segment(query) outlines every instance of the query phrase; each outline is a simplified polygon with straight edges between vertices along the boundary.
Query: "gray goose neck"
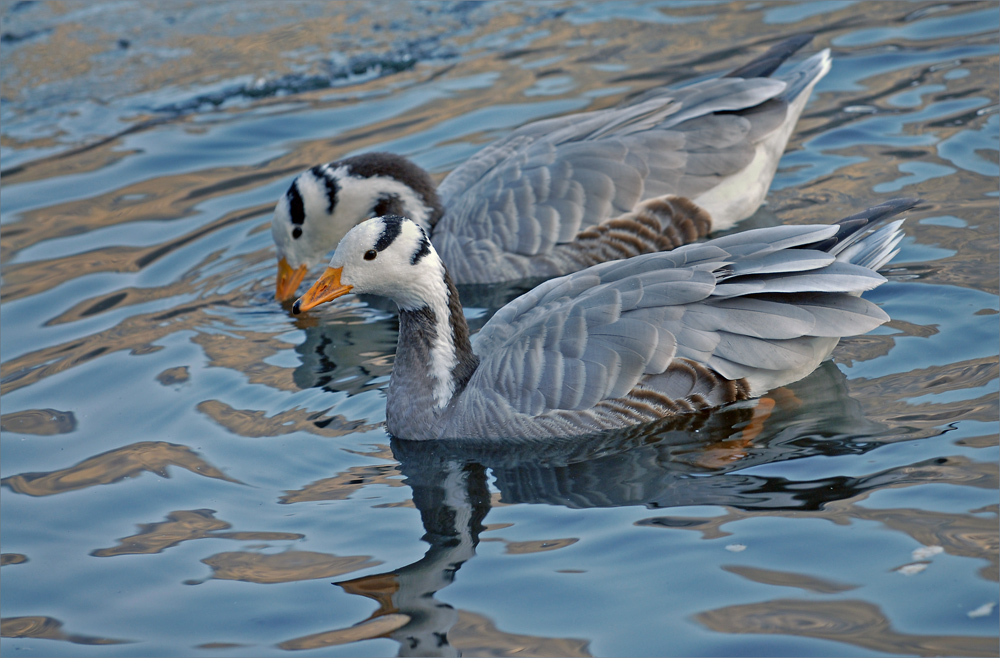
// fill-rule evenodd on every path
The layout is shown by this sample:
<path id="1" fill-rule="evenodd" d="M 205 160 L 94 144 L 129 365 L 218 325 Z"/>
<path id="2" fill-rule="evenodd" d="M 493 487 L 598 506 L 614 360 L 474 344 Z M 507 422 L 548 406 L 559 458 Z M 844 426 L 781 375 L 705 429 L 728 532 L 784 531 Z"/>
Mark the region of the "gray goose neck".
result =
<path id="1" fill-rule="evenodd" d="M 449 299 L 415 309 L 400 309 L 400 330 L 397 350 L 387 394 L 387 429 L 394 437 L 407 438 L 435 436 L 450 402 L 463 391 L 479 362 L 472 350 L 469 332 L 457 291 L 448 273 L 443 271 Z"/>

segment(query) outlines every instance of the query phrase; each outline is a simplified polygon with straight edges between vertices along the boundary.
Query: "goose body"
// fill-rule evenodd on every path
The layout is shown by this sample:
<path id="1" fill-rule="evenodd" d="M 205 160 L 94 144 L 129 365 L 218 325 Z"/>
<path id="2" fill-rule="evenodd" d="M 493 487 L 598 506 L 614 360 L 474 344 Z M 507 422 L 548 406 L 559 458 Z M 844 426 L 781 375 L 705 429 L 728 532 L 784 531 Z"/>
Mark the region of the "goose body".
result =
<path id="1" fill-rule="evenodd" d="M 370 217 L 393 214 L 406 216 L 424 229 L 458 285 L 556 277 L 604 261 L 676 247 L 730 226 L 754 213 L 764 199 L 790 135 L 815 85 L 830 69 L 830 52 L 825 49 L 779 75 L 770 75 L 812 36 L 800 36 L 779 43 L 761 56 L 726 75 L 677 88 L 658 87 L 619 107 L 532 122 L 490 145 L 451 172 L 436 188 L 428 173 L 404 157 L 388 153 L 368 153 L 316 166 L 299 175 L 276 205 L 271 225 L 279 263 L 276 297 L 290 299 L 310 267 L 322 261 L 352 227 Z M 666 196 L 683 197 L 689 207 L 675 209 Z"/>
<path id="2" fill-rule="evenodd" d="M 600 264 L 548 281 L 502 307 L 471 340 L 454 284 L 424 228 L 398 215 L 369 219 L 348 232 L 337 248 L 324 275 L 292 306 L 296 314 L 350 292 L 382 295 L 395 301 L 400 311 L 399 343 L 387 394 L 387 430 L 401 439 L 470 438 L 533 438 L 589 434 L 749 398 L 805 377 L 829 356 L 841 337 L 866 333 L 889 319 L 883 311 L 859 295 L 886 281 L 876 271 L 894 256 L 902 236 L 900 219 L 871 233 L 870 225 L 914 206 L 916 200 L 893 200 L 830 225 L 782 226 L 752 230 L 678 248 Z"/>

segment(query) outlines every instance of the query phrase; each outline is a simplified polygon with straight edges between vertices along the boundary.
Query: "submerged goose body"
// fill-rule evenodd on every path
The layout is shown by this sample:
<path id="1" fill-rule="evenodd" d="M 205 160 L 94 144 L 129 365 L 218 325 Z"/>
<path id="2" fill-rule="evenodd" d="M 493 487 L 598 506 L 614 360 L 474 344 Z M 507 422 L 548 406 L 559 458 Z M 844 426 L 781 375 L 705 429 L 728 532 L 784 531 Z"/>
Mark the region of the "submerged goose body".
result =
<path id="1" fill-rule="evenodd" d="M 786 40 L 746 65 L 720 77 L 677 88 L 656 88 L 621 106 L 529 123 L 485 148 L 450 173 L 436 188 L 429 174 L 411 161 L 391 153 L 369 153 L 317 166 L 299 175 L 276 205 L 271 225 L 279 263 L 276 297 L 290 299 L 310 267 L 322 261 L 352 227 L 370 217 L 394 214 L 408 217 L 426 231 L 457 284 L 477 284 L 555 277 L 604 261 L 672 248 L 728 227 L 754 213 L 764 199 L 790 135 L 815 85 L 830 69 L 830 52 L 825 49 L 779 75 L 770 77 L 788 57 L 812 39 L 809 35 Z M 685 208 L 676 208 L 666 195 L 684 197 Z"/>
<path id="2" fill-rule="evenodd" d="M 893 200 L 830 225 L 782 226 L 751 230 L 676 249 L 600 264 L 544 283 L 500 309 L 471 340 L 454 284 L 424 228 L 397 215 L 371 219 L 351 230 L 340 243 L 324 275 L 292 307 L 296 314 L 350 292 L 382 295 L 395 301 L 400 311 L 399 343 L 387 394 L 387 430 L 401 439 L 470 438 L 532 438 L 589 434 L 750 398 L 805 377 L 829 356 L 841 337 L 866 333 L 888 320 L 886 313 L 859 295 L 886 281 L 877 271 L 897 253 L 902 219 L 871 232 L 871 224 L 915 206 L 916 200 Z"/>

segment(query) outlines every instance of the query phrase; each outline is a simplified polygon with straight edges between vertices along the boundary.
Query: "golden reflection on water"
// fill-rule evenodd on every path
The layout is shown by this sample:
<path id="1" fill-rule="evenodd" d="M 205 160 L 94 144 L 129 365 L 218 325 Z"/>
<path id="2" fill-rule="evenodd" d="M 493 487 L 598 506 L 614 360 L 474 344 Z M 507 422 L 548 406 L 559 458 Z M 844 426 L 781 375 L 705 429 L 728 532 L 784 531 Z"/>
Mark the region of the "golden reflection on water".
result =
<path id="1" fill-rule="evenodd" d="M 0 415 L 0 431 L 34 435 L 49 435 L 64 434 L 72 432 L 76 429 L 77 423 L 75 416 L 71 411 L 61 411 L 53 409 L 31 409 L 12 413 Z"/>
<path id="2" fill-rule="evenodd" d="M 315 649 L 386 637 L 405 626 L 411 619 L 407 614 L 395 613 L 380 616 L 363 621 L 348 628 L 322 632 L 280 642 L 277 647 L 290 651 Z"/>
<path id="3" fill-rule="evenodd" d="M 485 538 L 480 541 L 487 542 L 502 542 L 504 545 L 504 550 L 506 554 L 515 555 L 523 555 L 556 550 L 570 546 L 578 542 L 579 538 L 571 538 L 545 539 L 522 541 L 510 541 L 499 538 Z"/>
<path id="4" fill-rule="evenodd" d="M 276 554 L 265 554 L 245 551 L 219 553 L 200 560 L 213 569 L 211 579 L 236 580 L 262 584 L 273 584 L 315 579 L 331 578 L 351 572 L 378 566 L 382 561 L 372 560 L 370 556 L 338 556 L 308 551 L 287 550 Z M 189 580 L 189 584 L 197 584 Z"/>
<path id="5" fill-rule="evenodd" d="M 465 656 L 559 656 L 569 658 L 585 658 L 593 655 L 590 650 L 590 641 L 581 639 L 571 638 L 545 637 L 505 632 L 497 628 L 494 622 L 487 617 L 469 611 L 459 610 L 457 621 L 449 633 L 449 643 Z"/>
<path id="6" fill-rule="evenodd" d="M 896 654 L 927 656 L 998 656 L 997 638 L 974 636 L 905 634 L 892 630 L 892 625 L 878 607 L 863 600 L 820 601 L 805 599 L 776 599 L 757 603 L 730 606 L 698 613 L 694 618 L 711 629 L 722 633 L 789 635 L 834 641 L 854 645 L 867 650 Z"/>
<path id="7" fill-rule="evenodd" d="M 140 530 L 137 534 L 119 539 L 119 543 L 116 547 L 93 550 L 90 554 L 96 557 L 113 557 L 123 555 L 156 554 L 187 541 L 202 539 L 227 539 L 241 541 L 291 541 L 303 539 L 304 535 L 293 533 L 250 531 L 224 532 L 233 526 L 229 523 L 216 518 L 213 510 L 202 509 L 198 510 L 180 510 L 169 513 L 166 521 L 140 525 Z"/>
<path id="8" fill-rule="evenodd" d="M 145 247 L 110 246 L 63 257 L 9 264 L 4 269 L 5 303 L 22 298 L 40 294 L 67 282 L 98 273 L 131 273 L 138 272 L 193 241 L 236 223 L 262 215 L 274 207 L 270 205 L 232 213 L 166 243 Z M 47 319 L 46 326 L 70 322 L 96 315 L 120 306 L 126 306 L 198 292 L 208 283 L 220 284 L 219 280 L 199 281 L 199 270 L 208 267 L 218 258 L 218 252 L 210 254 L 197 266 L 166 286 L 135 288 L 124 287 L 124 295 L 120 290 L 113 293 L 115 302 L 109 302 L 107 297 L 97 297 L 83 300 L 61 314 Z M 58 223 L 63 227 L 81 223 L 62 218 Z M 228 304 L 234 301 L 228 298 L 215 298 L 214 304 Z M 238 265 L 245 268 L 255 261 L 251 259 Z M 232 297 L 242 301 L 246 291 Z M 98 213 L 102 218 L 115 213 Z"/>
<path id="9" fill-rule="evenodd" d="M 28 559 L 26 555 L 14 553 L 3 553 L 0 557 L 0 566 L 22 564 L 28 561 Z"/>
<path id="10" fill-rule="evenodd" d="M 446 635 L 448 644 L 465 656 L 563 656 L 570 658 L 591 656 L 588 641 L 568 638 L 555 638 L 509 633 L 499 630 L 489 618 L 467 610 L 458 609 L 455 622 Z M 347 592 L 375 600 L 380 607 L 366 619 L 348 628 L 321 632 L 281 642 L 278 647 L 289 650 L 314 649 L 381 637 L 391 637 L 393 632 L 403 629 L 412 619 L 410 615 L 400 612 L 393 602 L 393 597 L 399 590 L 399 584 L 393 574 L 378 574 L 338 583 Z"/>
<path id="11" fill-rule="evenodd" d="M 44 347 L 4 362 L 3 379 L 0 385 L 0 393 L 6 394 L 88 362 L 102 355 L 127 350 L 133 355 L 148 354 L 163 348 L 153 344 L 178 331 L 193 330 L 208 323 L 203 310 L 220 300 L 208 298 L 184 309 L 176 309 L 167 313 L 159 311 L 128 316 L 113 327 L 64 344 Z"/>
<path id="12" fill-rule="evenodd" d="M 76 644 L 89 645 L 108 645 L 129 643 L 133 640 L 112 639 L 66 632 L 62 630 L 63 622 L 47 616 L 25 616 L 23 617 L 11 617 L 0 620 L 0 636 L 7 638 L 32 638 L 64 641 Z"/>
<path id="13" fill-rule="evenodd" d="M 837 583 L 829 580 L 803 574 L 741 565 L 722 565 L 721 569 L 733 573 L 753 582 L 769 585 L 784 587 L 791 587 L 821 594 L 834 594 L 859 588 L 857 585 Z"/>
<path id="14" fill-rule="evenodd" d="M 313 412 L 306 409 L 292 408 L 268 417 L 264 411 L 254 410 L 238 410 L 219 400 L 207 400 L 197 404 L 197 409 L 233 433 L 248 438 L 259 438 L 274 437 L 300 431 L 304 431 L 326 437 L 336 437 L 356 431 L 364 431 L 376 428 L 381 424 L 367 424 L 359 420 L 348 420 L 342 415 L 327 416 L 323 411 Z"/>
<path id="15" fill-rule="evenodd" d="M 168 466 L 177 466 L 202 476 L 242 484 L 200 458 L 195 452 L 186 446 L 162 442 L 137 442 L 89 458 L 74 466 L 50 472 L 20 474 L 3 478 L 2 485 L 9 487 L 12 491 L 33 496 L 45 496 L 59 494 L 99 485 L 105 485 L 136 477 L 144 472 L 151 472 L 165 478 L 169 477 Z"/>
<path id="16" fill-rule="evenodd" d="M 333 500 L 344 500 L 368 486 L 375 485 L 394 487 L 404 486 L 398 463 L 351 467 L 346 471 L 331 477 L 314 482 L 298 490 L 286 492 L 278 501 L 283 504 L 289 504 Z"/>

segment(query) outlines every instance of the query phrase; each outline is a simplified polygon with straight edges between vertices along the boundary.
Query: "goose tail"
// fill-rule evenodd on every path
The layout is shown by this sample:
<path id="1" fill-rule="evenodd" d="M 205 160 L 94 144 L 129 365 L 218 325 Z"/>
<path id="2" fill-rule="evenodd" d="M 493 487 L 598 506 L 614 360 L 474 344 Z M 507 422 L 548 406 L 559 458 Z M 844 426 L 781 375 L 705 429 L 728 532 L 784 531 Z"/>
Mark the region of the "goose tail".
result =
<path id="1" fill-rule="evenodd" d="M 776 77 L 788 85 L 779 97 L 791 103 L 805 93 L 806 98 L 816 83 L 828 73 L 832 65 L 831 55 L 829 49 L 823 49 L 799 63 L 787 71 Z"/>
<path id="2" fill-rule="evenodd" d="M 787 87 L 778 97 L 790 104 L 806 90 L 811 90 L 817 81 L 826 75 L 830 69 L 832 62 L 829 49 L 824 49 L 797 64 L 775 78 L 786 83 Z M 777 44 L 755 59 L 729 72 L 721 77 L 742 78 L 770 77 L 790 57 L 813 39 L 813 35 L 806 34 L 789 38 Z"/>
<path id="3" fill-rule="evenodd" d="M 705 209 L 713 219 L 712 231 L 728 230 L 737 222 L 753 214 L 764 200 L 795 127 L 809 100 L 812 90 L 831 68 L 831 56 L 827 48 L 772 76 L 770 80 L 783 83 L 784 87 L 768 100 L 739 112 L 742 117 L 750 121 L 754 135 L 755 153 L 753 161 L 739 172 L 701 194 L 692 197 L 693 201 Z M 791 39 L 776 46 L 756 60 L 727 74 L 728 77 L 740 77 L 769 72 L 799 47 L 810 40 L 807 36 Z"/>
<path id="4" fill-rule="evenodd" d="M 904 219 L 896 220 L 875 230 L 875 226 L 884 220 L 897 215 L 918 205 L 922 199 L 914 198 L 897 198 L 867 209 L 837 222 L 837 234 L 812 247 L 827 252 L 836 257 L 838 261 L 851 263 L 876 271 L 882 268 L 900 252 L 898 247 L 903 237 L 902 226 Z"/>
<path id="5" fill-rule="evenodd" d="M 722 77 L 737 77 L 741 78 L 768 77 L 793 54 L 813 40 L 813 34 L 805 34 L 792 37 L 777 44 L 764 53 L 753 60 L 727 73 Z"/>

